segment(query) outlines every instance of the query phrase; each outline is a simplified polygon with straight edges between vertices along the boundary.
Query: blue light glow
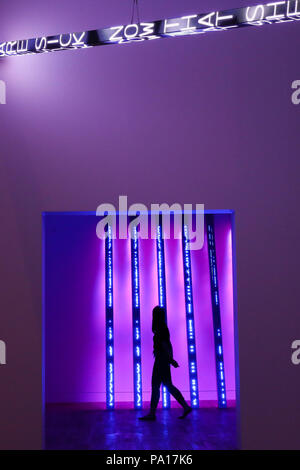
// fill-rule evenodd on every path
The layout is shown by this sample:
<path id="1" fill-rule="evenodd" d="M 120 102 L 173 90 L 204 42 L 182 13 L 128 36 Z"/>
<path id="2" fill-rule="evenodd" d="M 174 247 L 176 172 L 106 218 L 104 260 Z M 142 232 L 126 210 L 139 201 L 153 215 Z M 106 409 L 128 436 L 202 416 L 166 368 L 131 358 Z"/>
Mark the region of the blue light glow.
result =
<path id="1" fill-rule="evenodd" d="M 141 345 L 140 322 L 140 294 L 139 271 L 139 247 L 137 229 L 135 225 L 132 230 L 131 247 L 131 260 L 132 282 L 132 314 L 133 336 L 133 364 L 134 378 L 133 376 L 134 384 L 134 407 L 138 409 L 142 408 L 142 391 L 141 368 Z"/>
<path id="2" fill-rule="evenodd" d="M 194 320 L 193 293 L 192 284 L 191 261 L 189 246 L 189 237 L 187 225 L 183 225 L 183 234 L 182 238 L 183 242 L 183 264 L 184 278 L 185 292 L 186 314 L 187 340 L 188 350 L 189 370 L 190 388 L 191 406 L 194 408 L 199 408 L 199 402 L 198 383 L 197 370 L 196 347 L 195 341 Z"/>
<path id="3" fill-rule="evenodd" d="M 214 226 L 214 220 L 212 215 L 207 215 L 207 233 L 208 247 L 209 263 L 211 287 L 212 310 L 213 314 L 214 336 L 215 349 L 216 371 L 218 402 L 220 408 L 226 408 L 227 404 L 225 383 L 224 362 L 223 353 L 221 321 L 218 284 L 216 254 Z"/>
<path id="4" fill-rule="evenodd" d="M 106 405 L 108 409 L 114 409 L 114 343 L 113 320 L 113 262 L 112 239 L 112 230 L 110 226 L 108 226 L 108 235 L 105 241 L 105 270 L 106 304 Z"/>
<path id="5" fill-rule="evenodd" d="M 162 224 L 160 223 L 157 227 L 157 260 L 158 282 L 158 288 L 159 306 L 163 307 L 166 312 L 166 293 L 165 270 L 164 244 L 162 234 Z M 162 398 L 163 408 L 170 408 L 170 395 L 167 389 L 163 385 L 162 390 Z"/>

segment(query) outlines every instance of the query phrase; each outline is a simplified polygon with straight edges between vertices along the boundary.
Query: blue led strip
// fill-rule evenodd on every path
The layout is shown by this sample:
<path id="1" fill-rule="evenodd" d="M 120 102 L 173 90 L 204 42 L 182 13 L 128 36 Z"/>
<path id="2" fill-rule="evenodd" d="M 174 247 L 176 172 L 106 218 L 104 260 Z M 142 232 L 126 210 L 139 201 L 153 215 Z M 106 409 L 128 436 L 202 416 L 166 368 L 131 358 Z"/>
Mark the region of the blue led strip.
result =
<path id="1" fill-rule="evenodd" d="M 187 342 L 188 350 L 189 370 L 190 388 L 191 406 L 194 408 L 199 408 L 199 403 L 198 380 L 197 371 L 196 346 L 195 339 L 194 313 L 193 298 L 192 279 L 191 264 L 191 259 L 189 245 L 188 225 L 183 224 L 183 234 L 182 238 L 183 244 L 183 264 L 184 278 L 185 292 L 186 314 Z"/>
<path id="2" fill-rule="evenodd" d="M 159 306 L 164 308 L 167 313 L 166 298 L 165 264 L 164 247 L 164 243 L 162 235 L 162 222 L 160 216 L 160 221 L 157 227 L 157 259 L 158 281 L 158 288 Z M 163 408 L 170 408 L 170 395 L 166 387 L 162 386 L 162 396 Z"/>
<path id="3" fill-rule="evenodd" d="M 225 382 L 224 359 L 223 355 L 222 332 L 220 310 L 219 293 L 217 272 L 216 249 L 215 243 L 214 222 L 213 215 L 206 215 L 207 230 L 208 250 L 210 274 L 212 308 L 213 316 L 214 338 L 215 348 L 216 370 L 218 401 L 219 408 L 226 408 L 227 404 Z"/>
<path id="4" fill-rule="evenodd" d="M 112 236 L 112 230 L 110 226 L 108 226 L 108 235 L 105 241 L 105 281 L 106 303 L 106 405 L 107 409 L 114 409 L 114 341 L 113 318 L 113 259 Z"/>
<path id="5" fill-rule="evenodd" d="M 133 338 L 133 350 L 134 396 L 134 406 L 136 410 L 142 408 L 142 388 L 141 365 L 141 337 L 140 314 L 140 293 L 139 270 L 139 246 L 137 230 L 135 225 L 132 230 L 131 247 L 131 261 L 132 283 L 132 316 Z"/>

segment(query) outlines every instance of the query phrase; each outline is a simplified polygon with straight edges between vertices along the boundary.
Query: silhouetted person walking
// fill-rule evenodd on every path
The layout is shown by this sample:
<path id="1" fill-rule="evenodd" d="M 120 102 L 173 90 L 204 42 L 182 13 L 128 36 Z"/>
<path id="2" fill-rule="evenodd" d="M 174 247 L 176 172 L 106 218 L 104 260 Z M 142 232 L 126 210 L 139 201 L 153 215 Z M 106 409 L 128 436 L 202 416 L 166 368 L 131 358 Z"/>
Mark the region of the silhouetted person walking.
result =
<path id="1" fill-rule="evenodd" d="M 183 407 L 184 411 L 183 415 L 179 417 L 183 420 L 193 409 L 188 405 L 180 391 L 172 384 L 170 365 L 171 363 L 175 368 L 179 367 L 178 363 L 173 359 L 173 352 L 172 345 L 170 341 L 170 334 L 166 322 L 166 315 L 165 311 L 162 307 L 156 306 L 153 310 L 152 330 L 154 334 L 153 340 L 154 346 L 154 353 L 155 359 L 152 376 L 152 389 L 150 413 L 139 419 L 149 421 L 155 420 L 155 415 L 159 400 L 160 394 L 160 387 L 162 383 L 165 386 L 169 392 L 179 403 Z"/>

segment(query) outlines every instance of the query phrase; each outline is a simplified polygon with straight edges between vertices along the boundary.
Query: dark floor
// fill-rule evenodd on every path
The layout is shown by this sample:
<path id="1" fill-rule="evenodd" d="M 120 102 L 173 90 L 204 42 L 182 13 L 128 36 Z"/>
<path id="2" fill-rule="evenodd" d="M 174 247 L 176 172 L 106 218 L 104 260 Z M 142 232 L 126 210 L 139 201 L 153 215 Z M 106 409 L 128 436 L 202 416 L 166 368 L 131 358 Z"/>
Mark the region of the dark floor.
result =
<path id="1" fill-rule="evenodd" d="M 46 409 L 46 421 L 45 444 L 47 449 L 63 449 L 138 450 L 142 449 L 151 450 L 165 450 L 236 449 L 236 414 L 235 409 L 220 410 L 215 408 L 194 410 L 184 421 L 176 419 L 181 414 L 181 409 L 158 410 L 156 422 L 141 422 L 137 419 L 144 412 L 131 410 L 118 410 L 110 411 L 90 409 L 75 409 L 69 406 L 51 406 Z"/>

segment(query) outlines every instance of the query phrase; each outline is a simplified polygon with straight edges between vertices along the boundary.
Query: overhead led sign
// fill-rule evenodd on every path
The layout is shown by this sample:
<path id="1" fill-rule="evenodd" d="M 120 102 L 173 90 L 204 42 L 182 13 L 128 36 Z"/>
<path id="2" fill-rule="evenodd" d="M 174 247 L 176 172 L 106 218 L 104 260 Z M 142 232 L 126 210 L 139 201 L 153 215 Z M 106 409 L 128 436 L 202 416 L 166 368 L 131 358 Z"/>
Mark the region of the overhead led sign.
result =
<path id="1" fill-rule="evenodd" d="M 76 49 L 113 44 L 123 44 L 137 41 L 154 40 L 159 38 L 200 34 L 213 31 L 222 31 L 234 28 L 253 25 L 254 26 L 300 20 L 300 0 L 286 0 L 228 10 L 215 11 L 204 14 L 192 14 L 172 19 L 166 19 L 157 21 L 136 23 L 102 29 L 55 35 L 22 40 L 9 41 L 0 43 L 0 57 L 49 52 L 72 49 Z"/>

